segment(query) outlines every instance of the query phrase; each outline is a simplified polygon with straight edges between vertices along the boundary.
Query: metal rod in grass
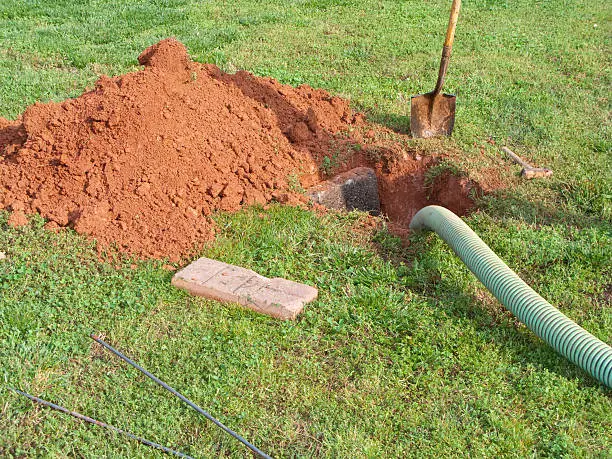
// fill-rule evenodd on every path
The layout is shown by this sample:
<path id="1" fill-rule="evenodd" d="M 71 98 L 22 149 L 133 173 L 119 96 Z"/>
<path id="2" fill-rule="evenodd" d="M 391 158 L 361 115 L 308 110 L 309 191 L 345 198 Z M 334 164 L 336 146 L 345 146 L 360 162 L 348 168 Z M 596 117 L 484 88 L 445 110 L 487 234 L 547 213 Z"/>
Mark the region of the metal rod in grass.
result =
<path id="1" fill-rule="evenodd" d="M 187 404 L 192 408 L 212 422 L 227 433 L 245 445 L 252 451 L 264 458 L 269 459 L 273 459 L 269 455 L 265 453 L 238 434 L 223 424 L 203 409 L 188 399 L 183 395 L 161 380 L 154 375 L 143 368 L 135 362 L 101 339 L 94 334 L 89 335 L 95 341 L 138 370 Z"/>
<path id="2" fill-rule="evenodd" d="M 126 436 L 148 446 L 179 457 L 190 459 L 194 459 L 193 457 L 138 436 L 114 426 L 110 425 L 74 411 L 71 411 L 66 408 L 11 387 L 7 387 L 12 391 L 42 405 L 46 406 L 69 415 L 73 417 L 98 426 L 108 429 L 112 431 Z"/>

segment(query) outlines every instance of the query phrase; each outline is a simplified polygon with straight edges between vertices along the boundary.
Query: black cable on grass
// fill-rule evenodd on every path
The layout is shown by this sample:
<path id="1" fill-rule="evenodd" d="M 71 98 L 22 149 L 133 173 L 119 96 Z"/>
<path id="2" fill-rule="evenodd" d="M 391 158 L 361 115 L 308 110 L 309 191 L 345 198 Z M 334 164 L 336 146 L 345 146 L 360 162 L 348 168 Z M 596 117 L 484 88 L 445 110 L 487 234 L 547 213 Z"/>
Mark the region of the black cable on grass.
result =
<path id="1" fill-rule="evenodd" d="M 105 428 L 133 439 L 145 445 L 162 451 L 166 453 L 189 459 L 194 459 L 193 457 L 156 443 L 135 435 L 131 433 L 113 426 L 84 415 L 74 411 L 71 411 L 66 408 L 16 389 L 8 386 L 8 389 L 33 401 L 40 404 L 51 408 L 69 415 L 73 417 L 98 426 Z"/>
<path id="2" fill-rule="evenodd" d="M 207 412 L 151 373 L 149 372 L 101 339 L 94 334 L 89 335 L 95 341 L 138 370 L 187 404 L 199 413 L 215 424 L 227 433 L 242 443 L 255 453 L 266 459 L 273 459 L 268 455 L 249 442 L 241 436 L 223 424 Z"/>

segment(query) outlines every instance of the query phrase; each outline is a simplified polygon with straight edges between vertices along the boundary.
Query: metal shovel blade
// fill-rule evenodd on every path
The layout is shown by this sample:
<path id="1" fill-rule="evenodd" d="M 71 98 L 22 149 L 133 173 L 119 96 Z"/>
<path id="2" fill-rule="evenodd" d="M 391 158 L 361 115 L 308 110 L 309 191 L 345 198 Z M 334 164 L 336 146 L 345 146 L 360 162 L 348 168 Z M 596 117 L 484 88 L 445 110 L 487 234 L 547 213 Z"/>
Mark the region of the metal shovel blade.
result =
<path id="1" fill-rule="evenodd" d="M 456 95 L 431 92 L 411 97 L 411 114 L 410 129 L 413 137 L 420 138 L 427 138 L 439 136 L 450 136 L 454 125 L 455 117 Z"/>

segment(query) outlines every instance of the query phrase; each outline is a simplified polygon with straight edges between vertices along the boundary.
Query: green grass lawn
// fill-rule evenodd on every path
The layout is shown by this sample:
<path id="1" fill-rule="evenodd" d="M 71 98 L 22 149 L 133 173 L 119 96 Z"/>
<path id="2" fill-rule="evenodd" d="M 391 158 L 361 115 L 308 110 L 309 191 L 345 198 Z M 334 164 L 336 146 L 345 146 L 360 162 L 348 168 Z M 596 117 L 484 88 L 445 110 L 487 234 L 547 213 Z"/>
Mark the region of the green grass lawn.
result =
<path id="1" fill-rule="evenodd" d="M 100 263 L 92 243 L 70 231 L 48 232 L 37 217 L 22 229 L 9 228 L 5 211 L 0 216 L 0 319 L 0 457 L 149 457 L 160 455 L 146 447 L 31 404 L 4 389 L 9 384 L 197 457 L 250 457 L 245 448 L 157 386 L 92 343 L 87 334 L 96 332 L 274 457 L 538 456 L 605 457 L 612 456 L 612 393 L 556 353 L 505 311 L 435 235 L 414 235 L 407 249 L 385 231 L 366 231 L 360 214 L 318 216 L 305 210 L 274 206 L 217 216 L 222 235 L 202 254 L 251 268 L 267 276 L 281 276 L 318 286 L 320 296 L 295 323 L 280 322 L 236 307 L 194 298 L 173 288 L 163 261 Z M 611 8 L 596 0 L 534 1 L 473 0 L 463 4 L 446 89 L 459 95 L 455 136 L 439 145 L 460 150 L 456 166 L 476 176 L 483 167 L 499 167 L 509 187 L 479 200 L 480 210 L 466 220 L 515 271 L 554 305 L 605 342 L 612 343 L 612 167 L 610 107 Z M 292 84 L 307 83 L 349 98 L 373 120 L 406 131 L 410 95 L 433 89 L 450 1 L 292 0 L 234 1 L 4 0 L 0 5 L 0 116 L 14 118 L 31 103 L 77 96 L 101 74 L 117 74 L 136 69 L 136 56 L 147 46 L 170 35 L 184 41 L 195 60 L 215 63 L 225 70 L 244 69 Z M 516 152 L 556 171 L 552 179 L 525 183 L 516 179 L 489 138 L 515 148 Z"/>

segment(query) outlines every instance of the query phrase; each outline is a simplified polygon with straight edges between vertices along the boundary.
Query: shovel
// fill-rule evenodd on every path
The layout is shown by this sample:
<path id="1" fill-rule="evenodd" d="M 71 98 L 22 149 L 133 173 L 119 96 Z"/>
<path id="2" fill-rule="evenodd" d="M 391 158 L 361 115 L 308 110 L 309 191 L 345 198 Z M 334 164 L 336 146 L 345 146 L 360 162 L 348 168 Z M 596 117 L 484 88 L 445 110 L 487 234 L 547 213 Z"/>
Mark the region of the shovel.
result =
<path id="1" fill-rule="evenodd" d="M 450 136 L 454 125 L 456 96 L 442 93 L 441 92 L 451 53 L 456 25 L 461 4 L 461 0 L 453 0 L 446 36 L 443 48 L 437 83 L 434 90 L 428 93 L 411 97 L 411 118 L 410 127 L 413 138 L 426 138 L 438 136 Z"/>

